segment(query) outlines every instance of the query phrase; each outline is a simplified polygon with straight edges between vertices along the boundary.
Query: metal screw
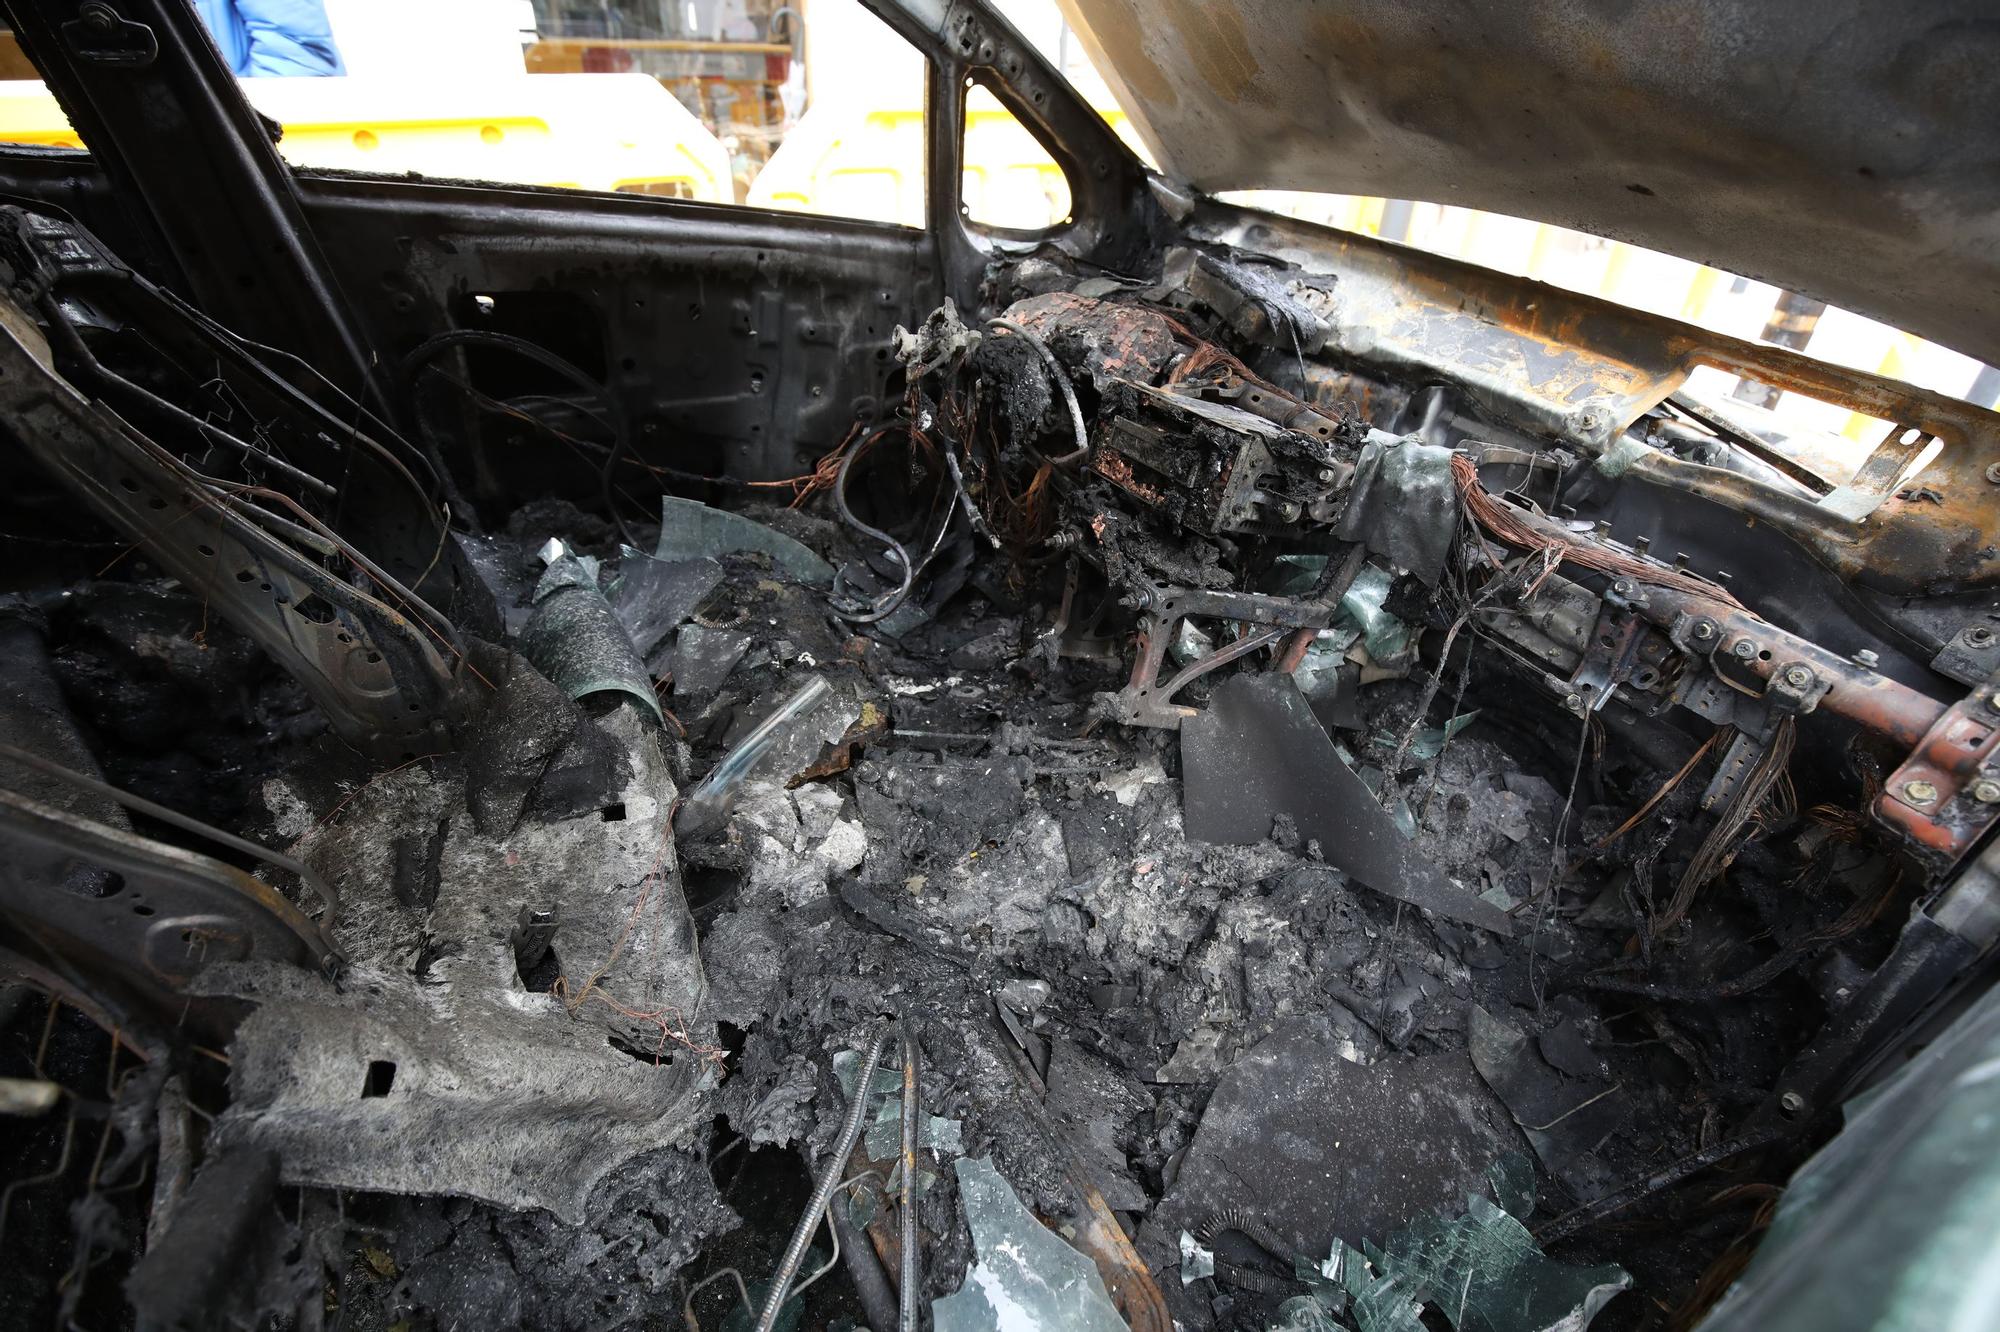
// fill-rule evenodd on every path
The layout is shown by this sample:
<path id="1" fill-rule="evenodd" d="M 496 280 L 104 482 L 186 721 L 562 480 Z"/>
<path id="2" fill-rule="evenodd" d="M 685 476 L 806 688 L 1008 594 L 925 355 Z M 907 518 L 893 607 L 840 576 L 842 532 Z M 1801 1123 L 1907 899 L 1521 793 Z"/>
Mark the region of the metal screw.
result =
<path id="1" fill-rule="evenodd" d="M 1975 625 L 1967 628 L 1962 632 L 1961 637 L 1964 643 L 1975 648 L 1983 648 L 1991 645 L 1995 639 L 1994 629 L 1983 625 Z"/>
<path id="2" fill-rule="evenodd" d="M 1918 807 L 1927 807 L 1935 803 L 1938 797 L 1938 789 L 1933 783 L 1923 780 L 1911 780 L 1904 785 L 1902 794 L 1907 802 Z"/>
<path id="3" fill-rule="evenodd" d="M 1583 709 L 1583 701 L 1580 695 L 1572 693 L 1566 696 L 1564 700 L 1564 707 L 1574 713 L 1581 713 Z"/>
<path id="4" fill-rule="evenodd" d="M 1779 1097 L 1779 1108 L 1787 1117 L 1797 1117 L 1806 1107 L 1805 1098 L 1799 1093 L 1795 1091 L 1786 1091 Z"/>
<path id="5" fill-rule="evenodd" d="M 1634 586 L 1628 581 L 1620 580 L 1613 583 L 1613 592 L 1620 597 L 1630 597 Z"/>
<path id="6" fill-rule="evenodd" d="M 1805 689 L 1813 683 L 1815 678 L 1813 671 L 1804 664 L 1794 664 L 1785 668 L 1783 675 L 1784 683 L 1795 689 Z"/>
<path id="7" fill-rule="evenodd" d="M 1690 634 L 1695 641 L 1704 642 L 1714 637 L 1717 631 L 1716 625 L 1711 621 L 1704 618 L 1696 620 L 1691 627 Z"/>
<path id="8" fill-rule="evenodd" d="M 1876 669 L 1879 663 L 1879 656 L 1875 651 L 1864 649 L 1854 653 L 1851 660 L 1857 665 L 1870 670 Z"/>
<path id="9" fill-rule="evenodd" d="M 1739 640 L 1731 647 L 1732 654 L 1739 659 L 1748 660 L 1756 656 L 1758 650 L 1755 643 L 1747 637 Z"/>
<path id="10" fill-rule="evenodd" d="M 1985 477 L 1991 483 L 2000 485 L 2000 461 L 1988 465 L 1985 471 Z"/>
<path id="11" fill-rule="evenodd" d="M 1970 794 L 1975 801 L 1984 804 L 2000 804 L 2000 782 L 1990 778 L 1983 778 L 1974 782 L 1970 789 Z"/>

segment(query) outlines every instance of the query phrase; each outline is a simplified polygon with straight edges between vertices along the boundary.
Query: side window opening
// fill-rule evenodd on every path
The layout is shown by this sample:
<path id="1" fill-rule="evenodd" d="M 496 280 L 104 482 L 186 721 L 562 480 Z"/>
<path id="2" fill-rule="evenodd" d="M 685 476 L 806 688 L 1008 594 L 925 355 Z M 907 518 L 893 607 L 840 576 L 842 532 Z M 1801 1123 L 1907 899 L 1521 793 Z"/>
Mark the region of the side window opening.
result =
<path id="1" fill-rule="evenodd" d="M 0 145 L 73 150 L 84 150 L 83 141 L 70 125 L 53 96 L 42 83 L 40 75 L 14 31 L 0 27 Z"/>
<path id="2" fill-rule="evenodd" d="M 1072 195 L 1067 174 L 1046 147 L 985 82 L 975 78 L 967 80 L 963 129 L 962 210 L 966 220 L 978 226 L 1011 231 L 1045 231 L 1070 219 Z"/>
<path id="3" fill-rule="evenodd" d="M 212 35 L 252 106 L 282 127 L 279 153 L 296 168 L 635 194 L 722 204 L 746 204 L 921 227 L 924 222 L 924 55 L 856 0 L 433 0 L 393 6 L 378 0 L 305 0 L 293 6 L 301 30 L 271 34 L 268 24 L 231 23 L 229 5 L 201 7 Z M 77 148 L 82 142 L 9 33 L 0 36 L 0 143 Z"/>

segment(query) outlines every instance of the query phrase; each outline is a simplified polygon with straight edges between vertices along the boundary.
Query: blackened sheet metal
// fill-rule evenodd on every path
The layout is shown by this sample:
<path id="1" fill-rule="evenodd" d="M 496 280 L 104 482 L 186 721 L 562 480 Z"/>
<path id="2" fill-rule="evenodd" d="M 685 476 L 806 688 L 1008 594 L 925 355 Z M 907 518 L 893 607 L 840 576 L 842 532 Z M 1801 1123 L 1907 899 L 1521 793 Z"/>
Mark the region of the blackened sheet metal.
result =
<path id="1" fill-rule="evenodd" d="M 467 806 L 480 831 L 497 837 L 513 829 L 527 810 L 550 813 L 550 798 L 560 792 L 603 795 L 595 803 L 601 807 L 616 797 L 609 793 L 629 780 L 630 770 L 606 736 L 587 719 L 578 704 L 516 652 L 474 648 L 482 674 L 496 685 L 491 704 L 463 733 Z"/>
<path id="2" fill-rule="evenodd" d="M 1452 449 L 1430 445 L 1413 436 L 1399 439 L 1371 439 L 1361 450 L 1348 499 L 1334 531 L 1342 540 L 1362 542 L 1370 552 L 1391 560 L 1430 586 L 1436 586 L 1456 534 L 1459 515 L 1459 497 L 1450 466 Z"/>
<path id="3" fill-rule="evenodd" d="M 1232 1228 L 1293 1254 L 1324 1255 L 1336 1240 L 1351 1244 L 1371 1241 L 1480 1189 L 1490 1164 L 1522 1146 L 1504 1108 L 1461 1053 L 1386 1059 L 1366 1066 L 1342 1057 L 1340 1043 L 1322 1019 L 1294 1018 L 1236 1060 L 1223 1073 L 1176 1180 L 1140 1239 L 1149 1260 L 1159 1260 L 1181 1228 L 1203 1235 Z"/>
<path id="4" fill-rule="evenodd" d="M 598 584 L 595 562 L 581 559 L 552 541 L 549 566 L 535 592 L 535 609 L 519 638 L 522 655 L 574 700 L 598 692 L 622 692 L 641 702 L 663 725 L 664 718 L 638 649 Z"/>
<path id="5" fill-rule="evenodd" d="M 1362 781 L 1341 759 L 1295 683 L 1286 676 L 1239 674 L 1217 687 L 1208 710 L 1184 722 L 1181 731 L 1185 826 L 1188 839 L 1244 846 L 1268 839 L 1276 816 L 1289 815 L 1303 838 L 1317 841 L 1328 862 L 1375 891 L 1455 920 L 1511 935 L 1508 913 L 1455 885 L 1408 840 Z"/>
<path id="6" fill-rule="evenodd" d="M 1480 1075 L 1508 1107 L 1548 1171 L 1579 1201 L 1592 1201 L 1610 1191 L 1618 1183 L 1593 1149 L 1620 1129 L 1632 1113 L 1632 1101 L 1620 1086 L 1600 1076 L 1569 1077 L 1552 1065 L 1525 1034 L 1475 1004 L 1469 1022 L 1469 1053 Z"/>

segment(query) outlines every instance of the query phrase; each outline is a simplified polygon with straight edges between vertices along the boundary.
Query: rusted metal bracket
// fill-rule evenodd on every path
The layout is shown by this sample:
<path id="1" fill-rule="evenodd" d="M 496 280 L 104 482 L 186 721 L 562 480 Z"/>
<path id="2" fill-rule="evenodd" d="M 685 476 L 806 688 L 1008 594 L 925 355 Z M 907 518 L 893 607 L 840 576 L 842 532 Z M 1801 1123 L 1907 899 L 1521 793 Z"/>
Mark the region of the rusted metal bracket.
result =
<path id="1" fill-rule="evenodd" d="M 1976 686 L 2000 669 L 2000 626 L 1985 619 L 1964 625 L 1936 654 L 1931 661 L 1932 668 L 1948 678 L 1970 687 Z"/>
<path id="2" fill-rule="evenodd" d="M 1739 685 L 1754 681 L 1767 686 L 1759 697 L 1801 714 L 1823 709 L 1904 746 L 1916 745 L 1945 711 L 1944 703 L 1765 621 L 1750 612 L 1672 588 L 1648 586 L 1642 613 L 1665 629 L 1674 643 L 1691 656 L 1719 663 Z M 1720 721 L 1690 701 L 1698 684 L 1684 679 L 1680 687 L 1684 706 Z M 1749 719 L 1739 715 L 1727 719 L 1741 726 Z"/>
<path id="3" fill-rule="evenodd" d="M 1753 768 L 1767 747 L 1765 741 L 1748 732 L 1738 730 L 1725 750 L 1716 771 L 1700 797 L 1699 806 L 1703 811 L 1712 811 L 1723 805 Z"/>
<path id="4" fill-rule="evenodd" d="M 1337 597 L 1327 601 L 1157 586 L 1132 594 L 1141 609 L 1134 666 L 1126 687 L 1114 694 L 1100 696 L 1099 716 L 1125 724 L 1176 730 L 1186 718 L 1196 715 L 1196 708 L 1173 702 L 1174 696 L 1194 681 L 1261 648 L 1278 644 L 1304 630 L 1316 630 L 1330 626 L 1337 609 Z M 1160 677 L 1169 646 L 1181 622 L 1191 616 L 1231 621 L 1244 629 L 1238 638 L 1192 661 L 1163 681 Z M 1282 651 L 1273 669 L 1292 669 L 1303 652 Z"/>
<path id="5" fill-rule="evenodd" d="M 1921 853 L 1945 866 L 1953 863 L 1971 849 L 2000 818 L 2000 672 L 1946 711 L 1889 779 L 1875 807 L 1879 817 L 1909 838 Z"/>
<path id="6" fill-rule="evenodd" d="M 1633 606 L 1637 589 L 1621 579 L 1605 597 L 1582 656 L 1569 682 L 1571 690 L 1564 699 L 1565 708 L 1581 716 L 1602 709 L 1620 684 L 1644 689 L 1657 687 L 1661 674 L 1657 663 L 1642 663 L 1641 652 L 1650 628 Z"/>
<path id="7" fill-rule="evenodd" d="M 1849 482 L 1823 497 L 1819 506 L 1839 517 L 1851 521 L 1858 521 L 1871 515 L 1895 492 L 1896 484 L 1908 466 L 1935 438 L 1918 429 L 1906 429 L 1896 426 L 1878 443 Z"/>

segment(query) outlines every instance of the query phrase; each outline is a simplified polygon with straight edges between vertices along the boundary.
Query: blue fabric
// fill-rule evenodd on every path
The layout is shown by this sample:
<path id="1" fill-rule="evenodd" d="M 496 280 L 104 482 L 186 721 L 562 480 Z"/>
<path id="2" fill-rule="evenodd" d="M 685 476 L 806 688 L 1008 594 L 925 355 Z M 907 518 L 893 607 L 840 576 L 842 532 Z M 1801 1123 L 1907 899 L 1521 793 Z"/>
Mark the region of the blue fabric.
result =
<path id="1" fill-rule="evenodd" d="M 322 0 L 194 0 L 195 7 L 234 73 L 241 77 L 343 75 L 345 71 Z"/>

